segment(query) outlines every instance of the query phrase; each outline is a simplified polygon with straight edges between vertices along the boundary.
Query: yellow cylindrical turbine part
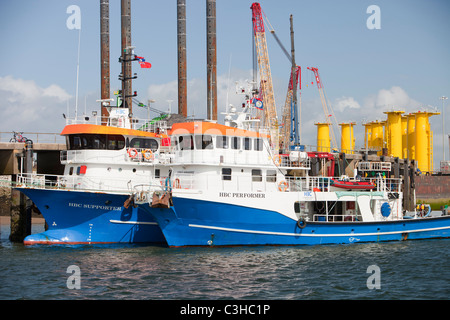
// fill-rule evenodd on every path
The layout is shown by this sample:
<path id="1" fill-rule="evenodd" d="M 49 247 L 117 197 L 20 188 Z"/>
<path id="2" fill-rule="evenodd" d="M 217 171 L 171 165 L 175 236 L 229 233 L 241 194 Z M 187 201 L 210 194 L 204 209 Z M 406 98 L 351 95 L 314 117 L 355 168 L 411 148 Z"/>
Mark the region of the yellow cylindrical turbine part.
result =
<path id="1" fill-rule="evenodd" d="M 407 134 L 407 116 L 405 115 L 404 114 L 401 118 L 401 123 L 402 141 L 402 158 L 405 159 L 408 157 L 408 153 Z"/>
<path id="2" fill-rule="evenodd" d="M 364 139 L 365 148 L 368 149 L 372 147 L 372 123 L 366 123 L 362 125 L 365 127 L 365 141 Z"/>
<path id="3" fill-rule="evenodd" d="M 415 158 L 418 164 L 419 170 L 423 172 L 428 172 L 432 171 L 433 146 L 432 141 L 432 133 L 430 129 L 429 120 L 430 116 L 439 114 L 441 113 L 425 112 L 419 112 L 421 111 L 415 113 L 415 153 Z"/>
<path id="4" fill-rule="evenodd" d="M 379 120 L 372 122 L 372 147 L 377 150 L 377 155 L 382 155 L 382 151 L 384 139 L 383 129 L 385 121 L 377 121 Z"/>
<path id="5" fill-rule="evenodd" d="M 407 117 L 407 142 L 408 156 L 410 160 L 415 160 L 415 147 L 416 143 L 415 134 L 415 114 L 408 114 Z"/>
<path id="6" fill-rule="evenodd" d="M 392 156 L 402 158 L 402 142 L 401 119 L 401 115 L 405 111 L 389 111 L 384 113 L 388 115 L 386 130 L 386 137 L 388 150 L 388 154 Z"/>
<path id="7" fill-rule="evenodd" d="M 353 122 L 349 122 L 347 123 L 340 123 L 341 129 L 341 152 L 344 152 L 349 154 L 353 154 L 353 151 L 355 147 L 354 129 L 353 126 L 357 123 Z"/>
<path id="8" fill-rule="evenodd" d="M 314 123 L 317 127 L 318 131 L 317 132 L 317 151 L 320 152 L 329 152 L 331 151 L 330 146 L 331 146 L 330 137 L 330 127 L 329 129 L 330 124 L 328 123 Z"/>

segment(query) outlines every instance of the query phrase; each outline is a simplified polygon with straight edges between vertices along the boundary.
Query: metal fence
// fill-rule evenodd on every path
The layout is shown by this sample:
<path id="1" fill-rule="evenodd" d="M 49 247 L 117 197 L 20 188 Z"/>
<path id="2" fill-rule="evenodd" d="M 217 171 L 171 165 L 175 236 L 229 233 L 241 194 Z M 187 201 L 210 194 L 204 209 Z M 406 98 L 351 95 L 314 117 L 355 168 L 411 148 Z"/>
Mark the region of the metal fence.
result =
<path id="1" fill-rule="evenodd" d="M 25 138 L 29 139 L 33 141 L 33 143 L 65 143 L 65 137 L 61 136 L 60 137 L 60 133 L 48 133 L 28 132 L 0 132 L 0 142 L 8 143 L 9 142 L 14 142 L 10 140 L 14 138 L 14 133 L 19 133 Z"/>

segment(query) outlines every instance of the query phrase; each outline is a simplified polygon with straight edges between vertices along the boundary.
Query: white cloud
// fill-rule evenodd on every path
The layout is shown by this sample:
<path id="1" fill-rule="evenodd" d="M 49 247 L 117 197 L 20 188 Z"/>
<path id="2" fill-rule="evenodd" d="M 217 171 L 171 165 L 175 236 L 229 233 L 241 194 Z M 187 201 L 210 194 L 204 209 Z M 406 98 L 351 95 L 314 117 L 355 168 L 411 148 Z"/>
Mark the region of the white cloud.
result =
<path id="1" fill-rule="evenodd" d="M 52 84 L 47 88 L 43 89 L 43 96 L 53 97 L 58 99 L 60 101 L 66 101 L 72 97 L 65 91 L 65 90 L 58 86 L 54 84 Z"/>
<path id="2" fill-rule="evenodd" d="M 66 101 L 71 97 L 66 91 L 57 85 L 53 84 L 46 88 L 39 87 L 34 81 L 21 79 L 10 76 L 0 77 L 0 107 L 2 114 L 0 121 L 0 125 L 3 131 L 46 132 L 59 132 L 64 125 L 64 121 L 61 114 L 66 111 Z"/>
<path id="3" fill-rule="evenodd" d="M 405 111 L 413 111 L 421 106 L 421 104 L 408 96 L 408 95 L 402 88 L 394 85 L 391 89 L 383 89 L 379 90 L 377 94 L 372 95 L 365 98 L 364 102 L 364 106 L 370 110 L 376 109 L 384 111 L 394 108 L 395 109 L 401 109 Z"/>
<path id="4" fill-rule="evenodd" d="M 348 97 L 342 96 L 344 97 L 338 98 L 335 101 L 335 102 L 333 106 L 334 110 L 336 110 L 342 112 L 346 109 L 348 108 L 351 109 L 359 109 L 361 108 L 358 102 L 352 97 Z"/>
<path id="5" fill-rule="evenodd" d="M 15 79 L 9 75 L 5 77 L 0 77 L 0 89 L 2 92 L 3 99 L 7 99 L 10 103 L 21 102 L 27 103 L 39 96 L 39 89 L 33 81 L 20 79 Z"/>

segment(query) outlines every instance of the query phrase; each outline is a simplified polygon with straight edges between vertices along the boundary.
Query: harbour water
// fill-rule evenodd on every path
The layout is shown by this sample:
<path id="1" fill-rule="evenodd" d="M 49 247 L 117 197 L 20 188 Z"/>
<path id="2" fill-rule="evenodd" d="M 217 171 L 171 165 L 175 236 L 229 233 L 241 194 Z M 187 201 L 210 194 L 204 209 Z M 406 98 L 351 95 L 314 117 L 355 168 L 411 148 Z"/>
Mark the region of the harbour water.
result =
<path id="1" fill-rule="evenodd" d="M 3 224 L 1 228 L 0 255 L 0 300 L 33 299 L 65 300 L 70 299 L 152 299 L 163 300 L 172 299 L 217 300 L 221 299 L 254 300 L 307 300 L 362 299 L 403 300 L 407 299 L 448 300 L 450 296 L 450 243 L 449 239 L 422 241 L 300 247 L 235 247 L 213 248 L 170 248 L 151 246 L 125 245 L 81 246 L 26 246 L 8 241 L 9 225 Z M 79 289 L 70 289 L 74 275 L 78 276 Z M 41 232 L 44 225 L 35 225 L 32 232 Z M 379 277 L 374 281 L 373 265 L 379 272 Z M 79 270 L 78 274 L 73 272 L 73 266 Z"/>

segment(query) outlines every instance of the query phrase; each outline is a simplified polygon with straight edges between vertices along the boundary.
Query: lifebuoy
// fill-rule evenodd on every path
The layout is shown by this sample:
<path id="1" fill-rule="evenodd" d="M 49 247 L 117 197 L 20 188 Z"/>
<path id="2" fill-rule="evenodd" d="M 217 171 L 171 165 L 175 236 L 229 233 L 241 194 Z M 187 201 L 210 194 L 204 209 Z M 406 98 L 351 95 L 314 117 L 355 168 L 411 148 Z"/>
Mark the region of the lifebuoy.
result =
<path id="1" fill-rule="evenodd" d="M 137 149 L 135 148 L 130 148 L 129 150 L 128 148 L 128 153 L 129 157 L 132 157 L 130 158 L 135 159 L 137 157 L 138 153 Z"/>
<path id="2" fill-rule="evenodd" d="M 154 157 L 153 153 L 150 149 L 146 149 L 142 151 L 143 156 L 145 160 L 152 160 Z"/>
<path id="3" fill-rule="evenodd" d="M 283 181 L 280 182 L 278 186 L 278 190 L 281 192 L 285 192 L 286 191 L 288 187 L 288 183 L 287 182 L 283 180 Z"/>
<path id="4" fill-rule="evenodd" d="M 297 226 L 301 229 L 305 228 L 306 226 L 306 220 L 302 217 L 300 217 L 297 222 Z"/>
<path id="5" fill-rule="evenodd" d="M 178 189 L 181 188 L 181 186 L 179 178 L 177 178 L 174 180 L 173 187 L 174 188 Z"/>

